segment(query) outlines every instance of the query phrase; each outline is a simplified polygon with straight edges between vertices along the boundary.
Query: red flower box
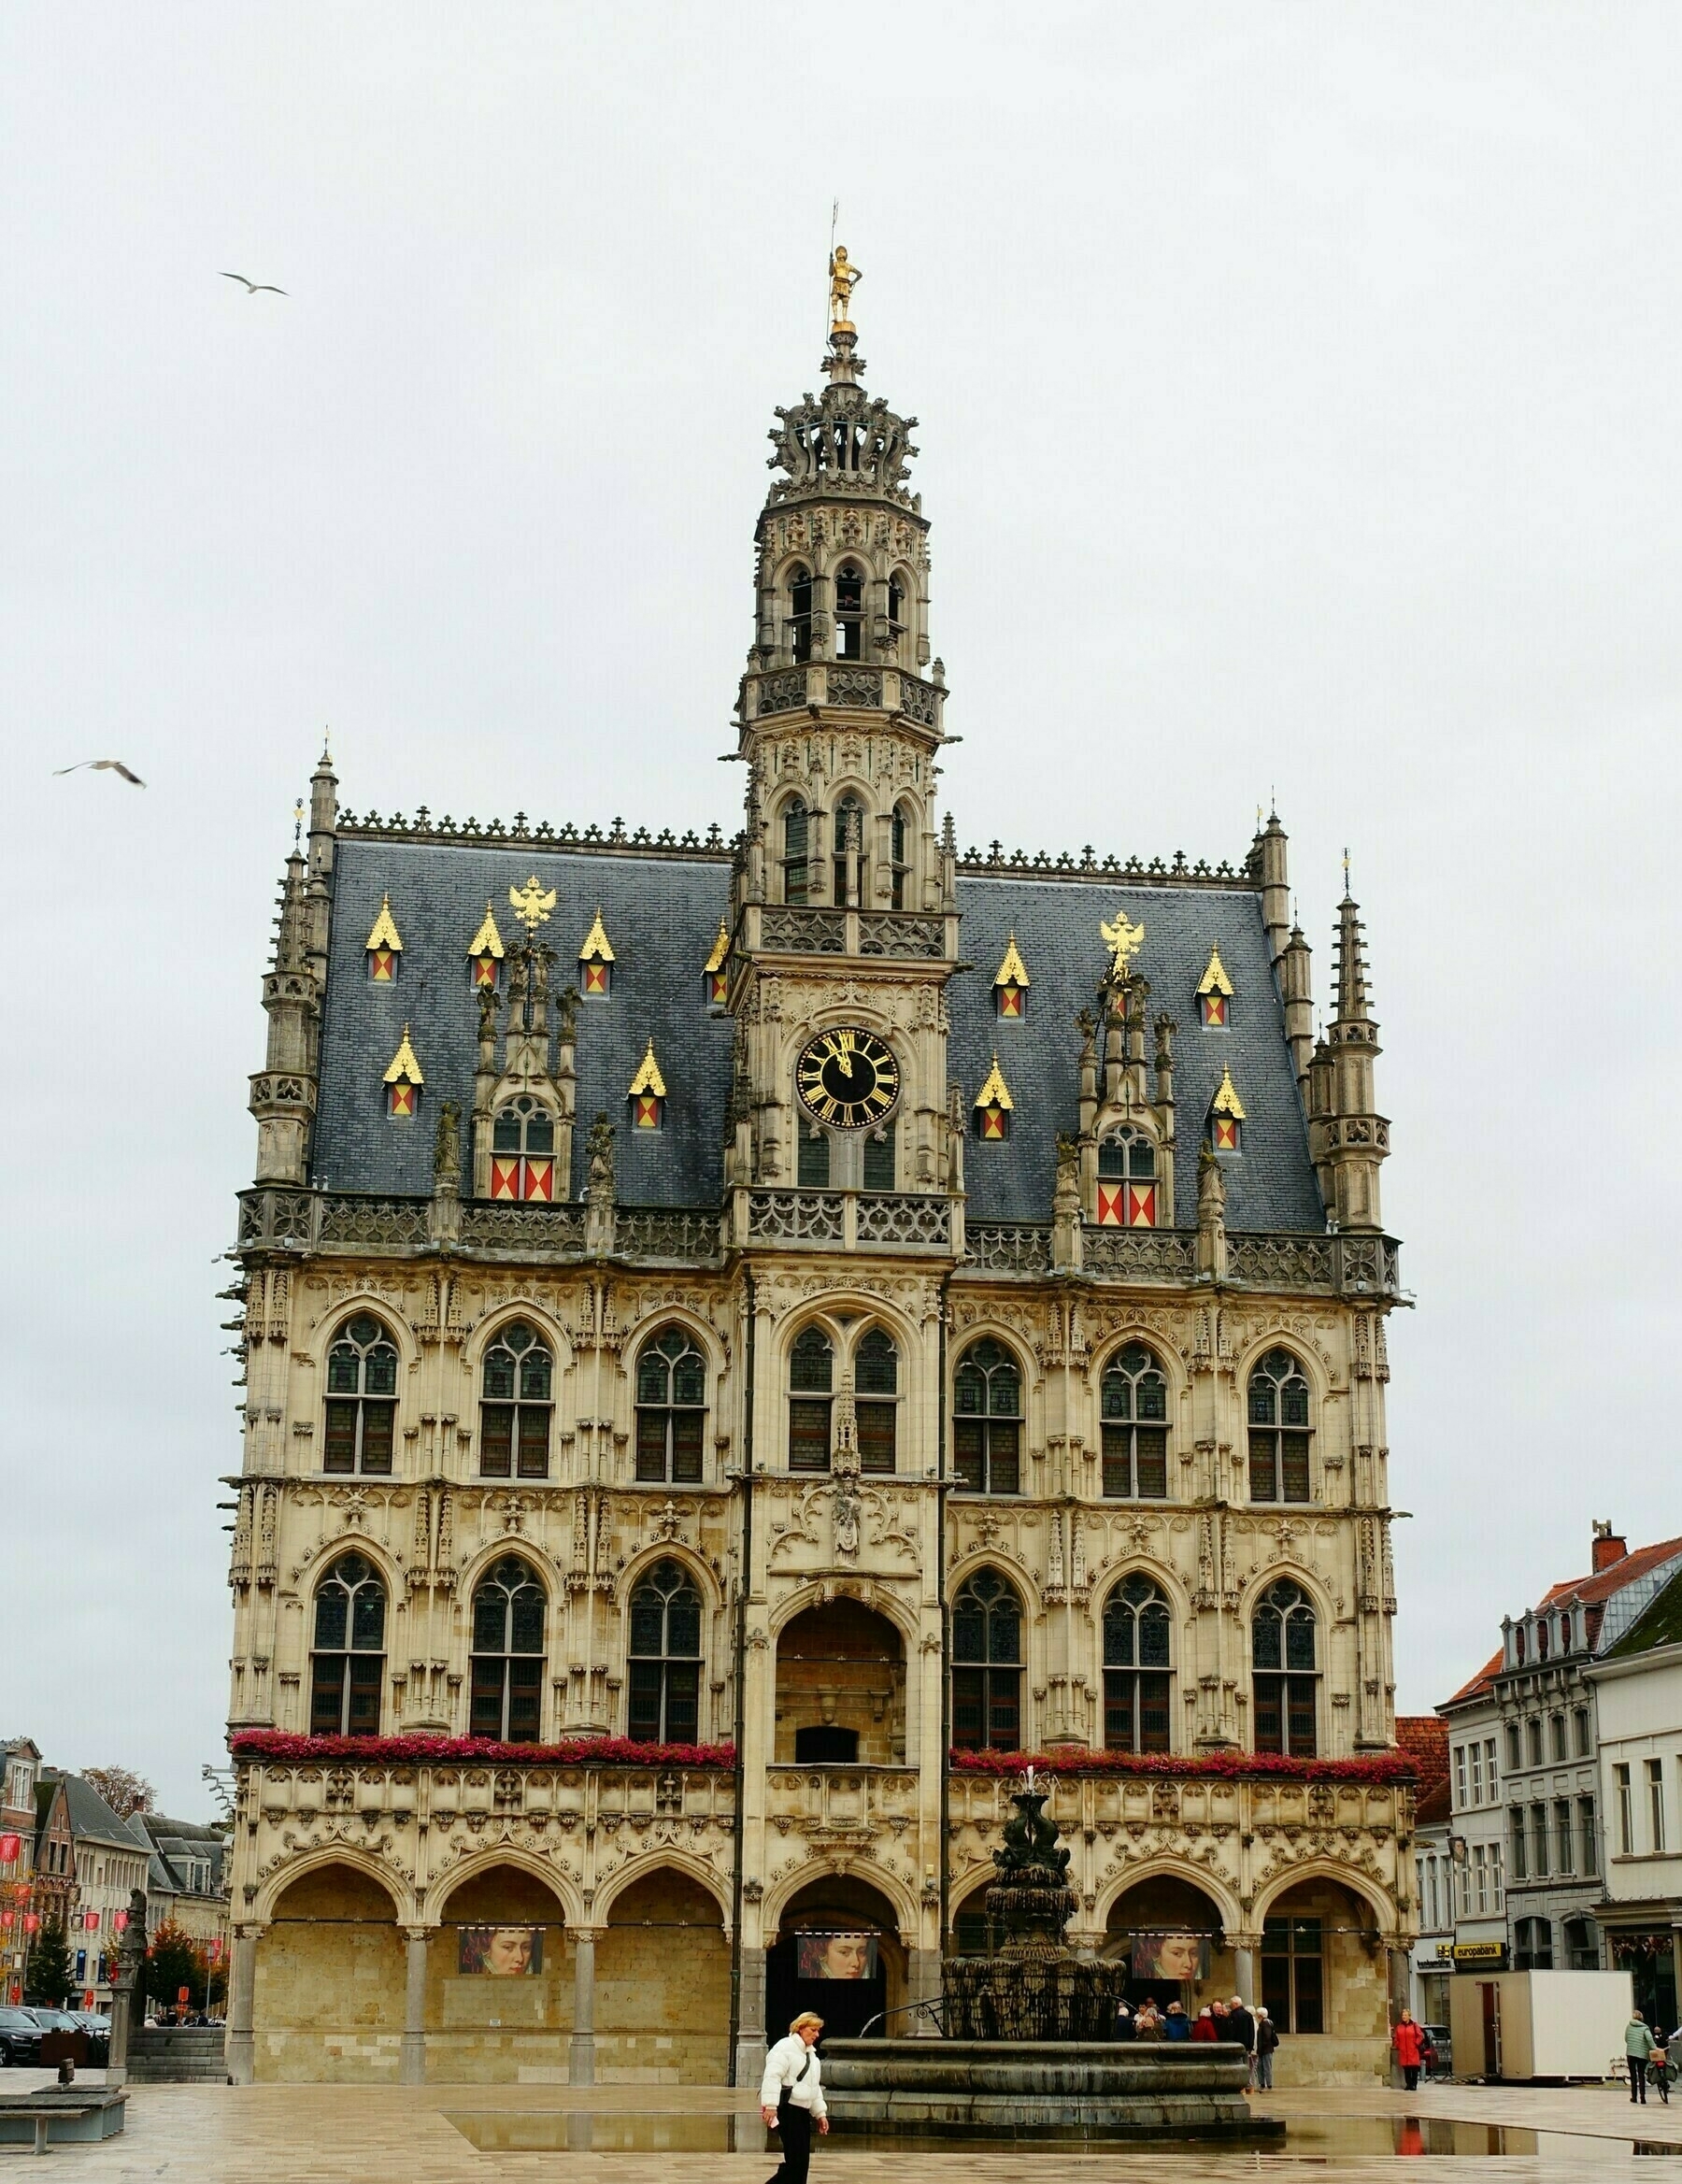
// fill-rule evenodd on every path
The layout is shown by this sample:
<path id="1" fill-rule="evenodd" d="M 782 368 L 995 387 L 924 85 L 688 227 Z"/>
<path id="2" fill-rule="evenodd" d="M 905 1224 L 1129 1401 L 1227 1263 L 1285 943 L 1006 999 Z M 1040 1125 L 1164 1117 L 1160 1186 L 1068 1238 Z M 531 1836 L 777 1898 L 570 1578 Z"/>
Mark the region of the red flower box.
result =
<path id="1" fill-rule="evenodd" d="M 229 1749 L 235 1760 L 310 1763 L 353 1760 L 375 1763 L 477 1763 L 553 1765 L 620 1765 L 728 1770 L 735 1767 L 734 1745 L 651 1745 L 622 1738 L 571 1738 L 559 1744 L 508 1743 L 487 1738 L 415 1734 L 384 1736 L 306 1735 L 269 1731 L 239 1731 L 229 1738 Z"/>
<path id="2" fill-rule="evenodd" d="M 1189 1756 L 1067 1749 L 1051 1753 L 952 1750 L 949 1763 L 953 1773 L 1015 1777 L 1031 1766 L 1038 1773 L 1062 1777 L 1119 1776 L 1236 1780 L 1280 1780 L 1386 1786 L 1415 1781 L 1418 1772 L 1411 1758 L 1402 1749 L 1347 1759 L 1297 1759 L 1279 1755 L 1225 1751 Z"/>

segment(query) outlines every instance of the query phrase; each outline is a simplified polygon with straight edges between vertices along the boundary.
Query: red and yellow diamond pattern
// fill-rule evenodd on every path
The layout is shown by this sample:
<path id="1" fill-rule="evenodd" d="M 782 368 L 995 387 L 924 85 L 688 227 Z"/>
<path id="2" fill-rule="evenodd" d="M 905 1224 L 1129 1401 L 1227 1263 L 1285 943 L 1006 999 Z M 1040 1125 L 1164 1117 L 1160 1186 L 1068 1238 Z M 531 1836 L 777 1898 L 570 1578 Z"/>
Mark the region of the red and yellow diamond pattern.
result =
<path id="1" fill-rule="evenodd" d="M 1097 1224 L 1133 1227 L 1155 1227 L 1157 1186 L 1154 1182 L 1142 1183 L 1123 1182 L 1111 1184 L 1100 1181 L 1097 1192 Z"/>
<path id="2" fill-rule="evenodd" d="M 493 1156 L 492 1162 L 491 1196 L 493 1201 L 553 1203 L 553 1157 Z"/>

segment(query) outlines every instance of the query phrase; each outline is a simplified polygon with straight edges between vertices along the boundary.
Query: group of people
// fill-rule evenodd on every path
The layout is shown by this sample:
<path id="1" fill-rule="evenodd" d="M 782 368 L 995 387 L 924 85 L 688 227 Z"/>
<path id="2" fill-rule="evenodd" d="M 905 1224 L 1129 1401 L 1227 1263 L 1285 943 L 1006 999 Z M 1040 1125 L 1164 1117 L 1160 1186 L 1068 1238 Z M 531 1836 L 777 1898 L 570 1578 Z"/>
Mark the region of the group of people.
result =
<path id="1" fill-rule="evenodd" d="M 1273 2057 L 1279 2044 L 1279 2033 L 1264 2006 L 1250 2007 L 1236 1994 L 1228 2001 L 1216 2001 L 1201 2008 L 1195 2017 L 1190 2016 L 1177 1999 L 1162 2009 L 1148 1997 L 1133 2011 L 1125 2003 L 1119 2005 L 1113 2036 L 1122 2042 L 1159 2040 L 1200 2043 L 1227 2042 L 1242 2046 L 1248 2061 L 1251 2088 L 1263 2091 L 1272 2089 Z"/>
<path id="2" fill-rule="evenodd" d="M 1663 2103 L 1668 2105 L 1670 2077 L 1669 2048 L 1682 2043 L 1682 2025 L 1667 2038 L 1662 2032 L 1649 2028 L 1641 2010 L 1633 2010 L 1624 2035 L 1632 2101 L 1646 2105 L 1647 2083 L 1656 2087 Z"/>

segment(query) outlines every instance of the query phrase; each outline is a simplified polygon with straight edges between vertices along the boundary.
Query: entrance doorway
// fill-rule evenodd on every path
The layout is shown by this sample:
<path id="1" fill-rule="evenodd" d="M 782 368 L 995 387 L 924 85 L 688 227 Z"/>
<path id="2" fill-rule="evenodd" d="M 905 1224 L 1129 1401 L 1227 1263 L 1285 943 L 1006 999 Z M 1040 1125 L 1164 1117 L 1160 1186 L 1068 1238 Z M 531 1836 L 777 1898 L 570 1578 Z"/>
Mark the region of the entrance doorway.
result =
<path id="1" fill-rule="evenodd" d="M 906 1962 L 892 1906 L 877 1890 L 848 1875 L 817 1880 L 799 1893 L 783 1913 L 777 1941 L 766 1952 L 766 2033 L 771 2041 L 782 2036 L 795 2014 L 812 2009 L 824 2020 L 826 2036 L 858 2037 L 870 2021 L 905 2001 Z M 903 2020 L 872 2027 L 873 2034 L 904 2032 Z"/>

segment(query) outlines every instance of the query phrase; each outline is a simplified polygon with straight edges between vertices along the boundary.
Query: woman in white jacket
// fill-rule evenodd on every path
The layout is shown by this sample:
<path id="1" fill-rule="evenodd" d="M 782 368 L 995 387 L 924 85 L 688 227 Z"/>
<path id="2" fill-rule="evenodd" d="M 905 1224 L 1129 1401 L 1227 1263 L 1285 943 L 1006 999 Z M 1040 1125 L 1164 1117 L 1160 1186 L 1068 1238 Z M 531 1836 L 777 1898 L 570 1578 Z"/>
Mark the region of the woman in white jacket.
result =
<path id="1" fill-rule="evenodd" d="M 807 2184 L 812 2124 L 815 2119 L 820 2134 L 828 2132 L 827 2111 L 820 2082 L 820 2063 L 815 2048 L 823 2029 L 823 2020 L 813 2012 L 803 2012 L 792 2020 L 789 2035 L 770 2048 L 761 2087 L 761 2113 L 766 2128 L 779 2132 L 783 2151 L 782 2163 L 767 2184 Z"/>

